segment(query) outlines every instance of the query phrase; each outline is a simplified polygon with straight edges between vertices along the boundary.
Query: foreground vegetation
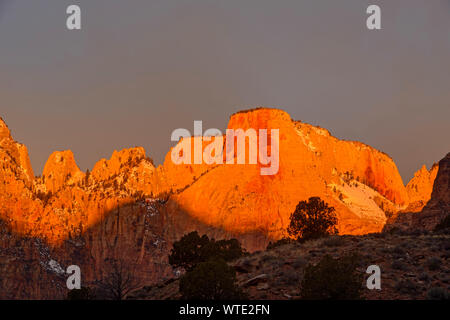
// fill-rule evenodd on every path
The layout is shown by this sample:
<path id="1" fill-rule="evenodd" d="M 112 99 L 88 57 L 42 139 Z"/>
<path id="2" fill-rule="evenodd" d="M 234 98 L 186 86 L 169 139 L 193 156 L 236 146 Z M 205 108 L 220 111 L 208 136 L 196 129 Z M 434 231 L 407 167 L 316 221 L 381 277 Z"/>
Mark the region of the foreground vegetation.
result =
<path id="1" fill-rule="evenodd" d="M 433 232 L 407 232 L 399 230 L 361 236 L 336 236 L 336 222 L 334 210 L 318 198 L 300 202 L 291 218 L 291 223 L 288 230 L 291 237 L 282 239 L 269 245 L 265 251 L 248 254 L 236 239 L 222 240 L 209 239 L 206 235 L 200 236 L 196 231 L 187 234 L 173 244 L 173 248 L 168 258 L 169 262 L 181 275 L 156 286 L 143 286 L 128 297 L 130 299 L 188 299 L 207 300 L 252 299 L 306 299 L 311 300 L 331 299 L 335 300 L 372 299 L 449 299 L 450 281 L 450 268 L 448 262 L 450 251 L 450 237 L 447 217 Z M 381 290 L 370 290 L 366 287 L 367 267 L 375 264 L 381 268 Z M 92 299 L 92 290 L 85 290 L 79 292 L 71 291 L 71 298 Z"/>

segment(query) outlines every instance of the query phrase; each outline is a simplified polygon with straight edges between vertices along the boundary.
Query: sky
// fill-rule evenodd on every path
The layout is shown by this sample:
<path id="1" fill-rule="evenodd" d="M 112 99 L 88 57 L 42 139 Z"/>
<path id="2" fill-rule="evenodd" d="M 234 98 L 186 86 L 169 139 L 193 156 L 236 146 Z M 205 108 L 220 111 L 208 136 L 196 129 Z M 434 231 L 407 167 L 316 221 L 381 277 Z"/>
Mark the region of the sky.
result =
<path id="1" fill-rule="evenodd" d="M 258 106 L 275 107 L 287 111 L 293 119 L 324 127 L 340 139 L 362 141 L 388 154 L 395 160 L 405 184 L 424 163 L 429 167 L 450 152 L 450 0 L 404 0 L 388 1 L 342 0 L 338 1 L 302 0 L 94 0 L 0 0 L 0 114 L 12 131 L 13 137 L 27 146 L 35 173 L 40 174 L 49 155 L 56 150 L 72 149 L 80 169 L 91 169 L 100 158 L 109 158 L 114 150 L 142 145 L 157 164 L 161 163 L 172 145 L 170 135 L 175 128 L 193 129 L 193 120 L 202 120 L 204 128 L 225 129 L 230 115 L 237 111 Z M 66 8 L 73 3 L 81 7 L 82 30 L 70 31 L 66 28 Z M 371 3 L 381 7 L 381 30 L 368 30 L 366 9 Z"/>

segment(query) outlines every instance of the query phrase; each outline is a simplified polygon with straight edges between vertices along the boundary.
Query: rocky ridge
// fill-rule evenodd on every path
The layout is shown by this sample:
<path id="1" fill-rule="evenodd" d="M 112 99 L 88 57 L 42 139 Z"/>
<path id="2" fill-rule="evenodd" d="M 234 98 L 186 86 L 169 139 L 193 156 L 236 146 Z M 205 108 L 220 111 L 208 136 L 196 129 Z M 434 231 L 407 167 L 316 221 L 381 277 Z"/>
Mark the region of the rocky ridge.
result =
<path id="1" fill-rule="evenodd" d="M 26 147 L 14 141 L 6 124 L 0 119 L 0 232 L 1 236 L 0 267 L 7 275 L 1 285 L 12 298 L 27 298 L 62 297 L 65 293 L 62 270 L 70 264 L 81 264 L 88 282 L 101 278 L 106 259 L 116 257 L 136 266 L 140 279 L 148 284 L 164 277 L 173 277 L 173 271 L 167 263 L 167 255 L 173 242 L 189 231 L 196 230 L 215 238 L 237 237 L 249 251 L 261 250 L 270 241 L 283 237 L 291 213 L 298 202 L 312 196 L 319 196 L 336 208 L 340 234 L 364 234 L 381 231 L 389 218 L 415 203 L 427 203 L 432 194 L 448 198 L 448 188 L 440 187 L 431 193 L 430 188 L 441 169 L 441 164 L 426 172 L 422 169 L 405 188 L 393 160 L 385 154 L 360 142 L 344 141 L 335 138 L 325 129 L 293 120 L 282 110 L 262 108 L 240 112 L 231 116 L 228 128 L 280 129 L 280 162 L 278 174 L 271 176 L 260 176 L 261 164 L 250 165 L 230 164 L 190 164 L 174 165 L 169 151 L 163 164 L 155 167 L 143 148 L 138 147 L 114 152 L 110 159 L 101 159 L 91 171 L 81 172 L 71 151 L 54 152 L 45 165 L 42 177 L 35 177 L 29 159 Z M 17 268 L 35 268 L 31 276 L 42 281 L 31 282 Z M 11 268 L 10 263 L 21 256 L 20 267 Z M 430 202 L 429 210 L 436 210 L 442 203 Z M 445 178 L 440 178 L 439 185 L 445 186 Z M 48 283 L 61 283 L 56 288 Z M 202 141 L 203 149 L 210 143 Z M 55 261 L 61 268 L 55 269 Z"/>

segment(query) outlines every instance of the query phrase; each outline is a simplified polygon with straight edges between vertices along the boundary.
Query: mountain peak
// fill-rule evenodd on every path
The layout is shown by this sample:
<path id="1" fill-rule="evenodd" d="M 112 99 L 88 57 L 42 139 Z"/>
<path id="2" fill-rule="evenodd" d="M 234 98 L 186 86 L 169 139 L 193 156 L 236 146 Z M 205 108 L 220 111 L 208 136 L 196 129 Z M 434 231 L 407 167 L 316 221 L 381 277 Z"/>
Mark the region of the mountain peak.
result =
<path id="1" fill-rule="evenodd" d="M 47 190 L 47 191 L 56 192 L 68 182 L 77 182 L 82 178 L 83 174 L 77 165 L 75 161 L 73 152 L 70 150 L 63 151 L 56 151 L 51 154 L 46 163 L 44 167 L 43 173 L 43 177 Z"/>
<path id="2" fill-rule="evenodd" d="M 143 159 L 146 159 L 146 155 L 144 147 L 135 147 L 133 148 L 124 149 L 119 151 L 115 150 L 109 160 L 102 159 L 96 163 L 92 171 L 92 176 L 97 180 L 102 180 L 111 178 L 111 177 L 120 173 L 122 169 L 134 167 L 140 164 Z"/>
<path id="3" fill-rule="evenodd" d="M 171 160 L 171 150 L 162 166 L 155 168 L 142 146 L 113 152 L 109 160 L 103 159 L 96 163 L 88 179 L 76 164 L 72 150 L 56 151 L 49 158 L 43 170 L 43 177 L 34 183 L 35 190 L 47 192 L 44 199 L 52 198 L 33 217 L 46 217 L 49 212 L 70 212 L 71 223 L 55 226 L 54 220 L 42 224 L 42 230 L 36 230 L 53 239 L 63 239 L 74 227 L 78 228 L 81 218 L 84 227 L 92 226 L 121 202 L 137 200 L 147 197 L 171 194 L 167 209 L 169 213 L 175 215 L 182 211 L 200 223 L 240 234 L 261 232 L 270 238 L 276 239 L 283 236 L 291 214 L 299 201 L 318 196 L 335 208 L 338 215 L 340 234 L 358 234 L 381 231 L 386 221 L 385 210 L 395 211 L 409 204 L 409 196 L 393 160 L 380 151 L 359 142 L 341 140 L 332 136 L 328 130 L 292 119 L 288 113 L 282 110 L 270 108 L 256 108 L 235 113 L 229 118 L 228 129 L 279 129 L 277 160 L 278 172 L 272 176 L 260 175 L 261 164 L 191 164 L 175 165 Z M 428 186 L 424 193 L 418 187 L 418 198 L 428 200 L 434 178 L 430 177 L 426 168 L 422 168 L 423 185 Z M 21 149 L 25 160 L 26 149 L 15 145 L 12 140 L 5 140 L 3 148 L 17 160 Z M 24 172 L 22 161 L 9 161 L 11 172 Z M 40 205 L 41 201 L 30 199 L 32 205 Z M 2 124 L 4 134 L 9 135 L 9 129 Z M 209 142 L 204 140 L 201 148 L 208 147 Z M 16 196 L 22 195 L 22 189 L 17 189 Z M 416 191 L 412 183 L 410 189 Z M 18 180 L 14 175 L 11 181 Z"/>
<path id="4" fill-rule="evenodd" d="M 406 188 L 408 195 L 409 201 L 409 205 L 406 211 L 416 212 L 421 210 L 425 206 L 426 202 L 430 199 L 433 186 L 439 167 L 435 164 L 429 171 L 424 164 L 419 170 L 415 172 L 414 176 L 407 184 Z"/>
<path id="5" fill-rule="evenodd" d="M 12 139 L 10 131 L 7 125 L 3 119 L 3 118 L 0 117 L 0 140 L 4 139 L 2 138 L 7 138 Z"/>
<path id="6" fill-rule="evenodd" d="M 250 128 L 257 129 L 281 129 L 282 127 L 289 126 L 292 120 L 289 114 L 281 109 L 259 107 L 252 109 L 244 110 L 233 114 L 230 118 L 228 125 L 228 129 L 246 129 Z"/>
<path id="7" fill-rule="evenodd" d="M 0 116 L 0 156 L 3 152 L 7 154 L 1 159 L 7 163 L 10 162 L 6 159 L 12 160 L 12 162 L 18 165 L 16 172 L 25 177 L 26 183 L 28 185 L 30 185 L 31 181 L 34 180 L 34 174 L 30 162 L 26 146 L 22 144 L 15 141 L 14 140 L 8 127 L 4 120 Z"/>
<path id="8" fill-rule="evenodd" d="M 416 172 L 418 175 L 429 172 L 425 164 L 423 164 L 421 168 Z"/>

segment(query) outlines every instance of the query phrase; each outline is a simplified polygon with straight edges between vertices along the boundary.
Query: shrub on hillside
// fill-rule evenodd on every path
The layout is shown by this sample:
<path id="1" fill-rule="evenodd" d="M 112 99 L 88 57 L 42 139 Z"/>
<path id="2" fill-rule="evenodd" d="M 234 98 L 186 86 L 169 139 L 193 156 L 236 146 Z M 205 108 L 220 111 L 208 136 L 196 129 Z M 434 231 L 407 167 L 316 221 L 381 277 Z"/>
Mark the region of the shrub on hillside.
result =
<path id="1" fill-rule="evenodd" d="M 269 244 L 267 246 L 266 250 L 270 250 L 275 248 L 278 247 L 288 244 L 292 242 L 292 240 L 288 238 L 283 238 L 274 242 L 269 242 Z"/>
<path id="2" fill-rule="evenodd" d="M 245 249 L 243 249 L 240 243 L 237 239 L 221 240 L 217 240 L 211 239 L 209 243 L 205 247 L 203 251 L 202 256 L 204 261 L 208 260 L 212 258 L 217 258 L 222 259 L 225 261 L 232 261 L 241 257 L 245 255 L 246 253 Z"/>
<path id="3" fill-rule="evenodd" d="M 209 238 L 204 234 L 201 238 L 196 231 L 185 235 L 178 241 L 174 242 L 173 247 L 169 256 L 169 262 L 174 268 L 181 267 L 187 270 L 191 270 L 194 266 L 202 261 L 202 251 L 205 246 L 209 243 Z"/>
<path id="4" fill-rule="evenodd" d="M 341 257 L 343 258 L 334 259 L 329 255 L 324 256 L 318 264 L 314 265 L 311 264 L 306 267 L 301 285 L 301 290 L 300 294 L 302 299 L 313 300 L 350 300 L 361 299 L 361 295 L 363 275 L 356 270 L 358 257 L 356 254 Z"/>
<path id="5" fill-rule="evenodd" d="M 244 295 L 236 283 L 236 273 L 233 267 L 228 266 L 226 262 L 220 259 L 199 263 L 193 270 L 188 272 L 181 278 L 179 288 L 181 294 L 183 299 L 192 300 L 230 300 L 243 299 Z"/>
<path id="6" fill-rule="evenodd" d="M 322 245 L 329 247 L 337 247 L 344 246 L 346 242 L 344 238 L 337 236 L 336 237 L 332 237 L 328 239 L 325 239 L 322 243 Z"/>
<path id="7" fill-rule="evenodd" d="M 174 268 L 181 267 L 188 271 L 192 270 L 197 264 L 213 259 L 222 259 L 225 261 L 231 261 L 243 256 L 245 252 L 238 240 L 234 239 L 217 241 L 213 239 L 210 240 L 206 235 L 200 237 L 196 231 L 195 231 L 183 236 L 180 240 L 175 242 L 169 256 L 169 262 Z"/>
<path id="8" fill-rule="evenodd" d="M 288 230 L 289 235 L 299 240 L 304 240 L 315 239 L 330 235 L 334 235 L 338 233 L 336 227 L 337 223 L 337 219 L 334 208 L 330 206 L 318 197 L 312 197 L 307 201 L 300 201 L 295 210 L 291 215 Z"/>
<path id="9" fill-rule="evenodd" d="M 449 232 L 450 230 L 450 214 L 448 214 L 445 218 L 440 221 L 441 222 L 437 224 L 434 229 L 434 232 Z"/>

